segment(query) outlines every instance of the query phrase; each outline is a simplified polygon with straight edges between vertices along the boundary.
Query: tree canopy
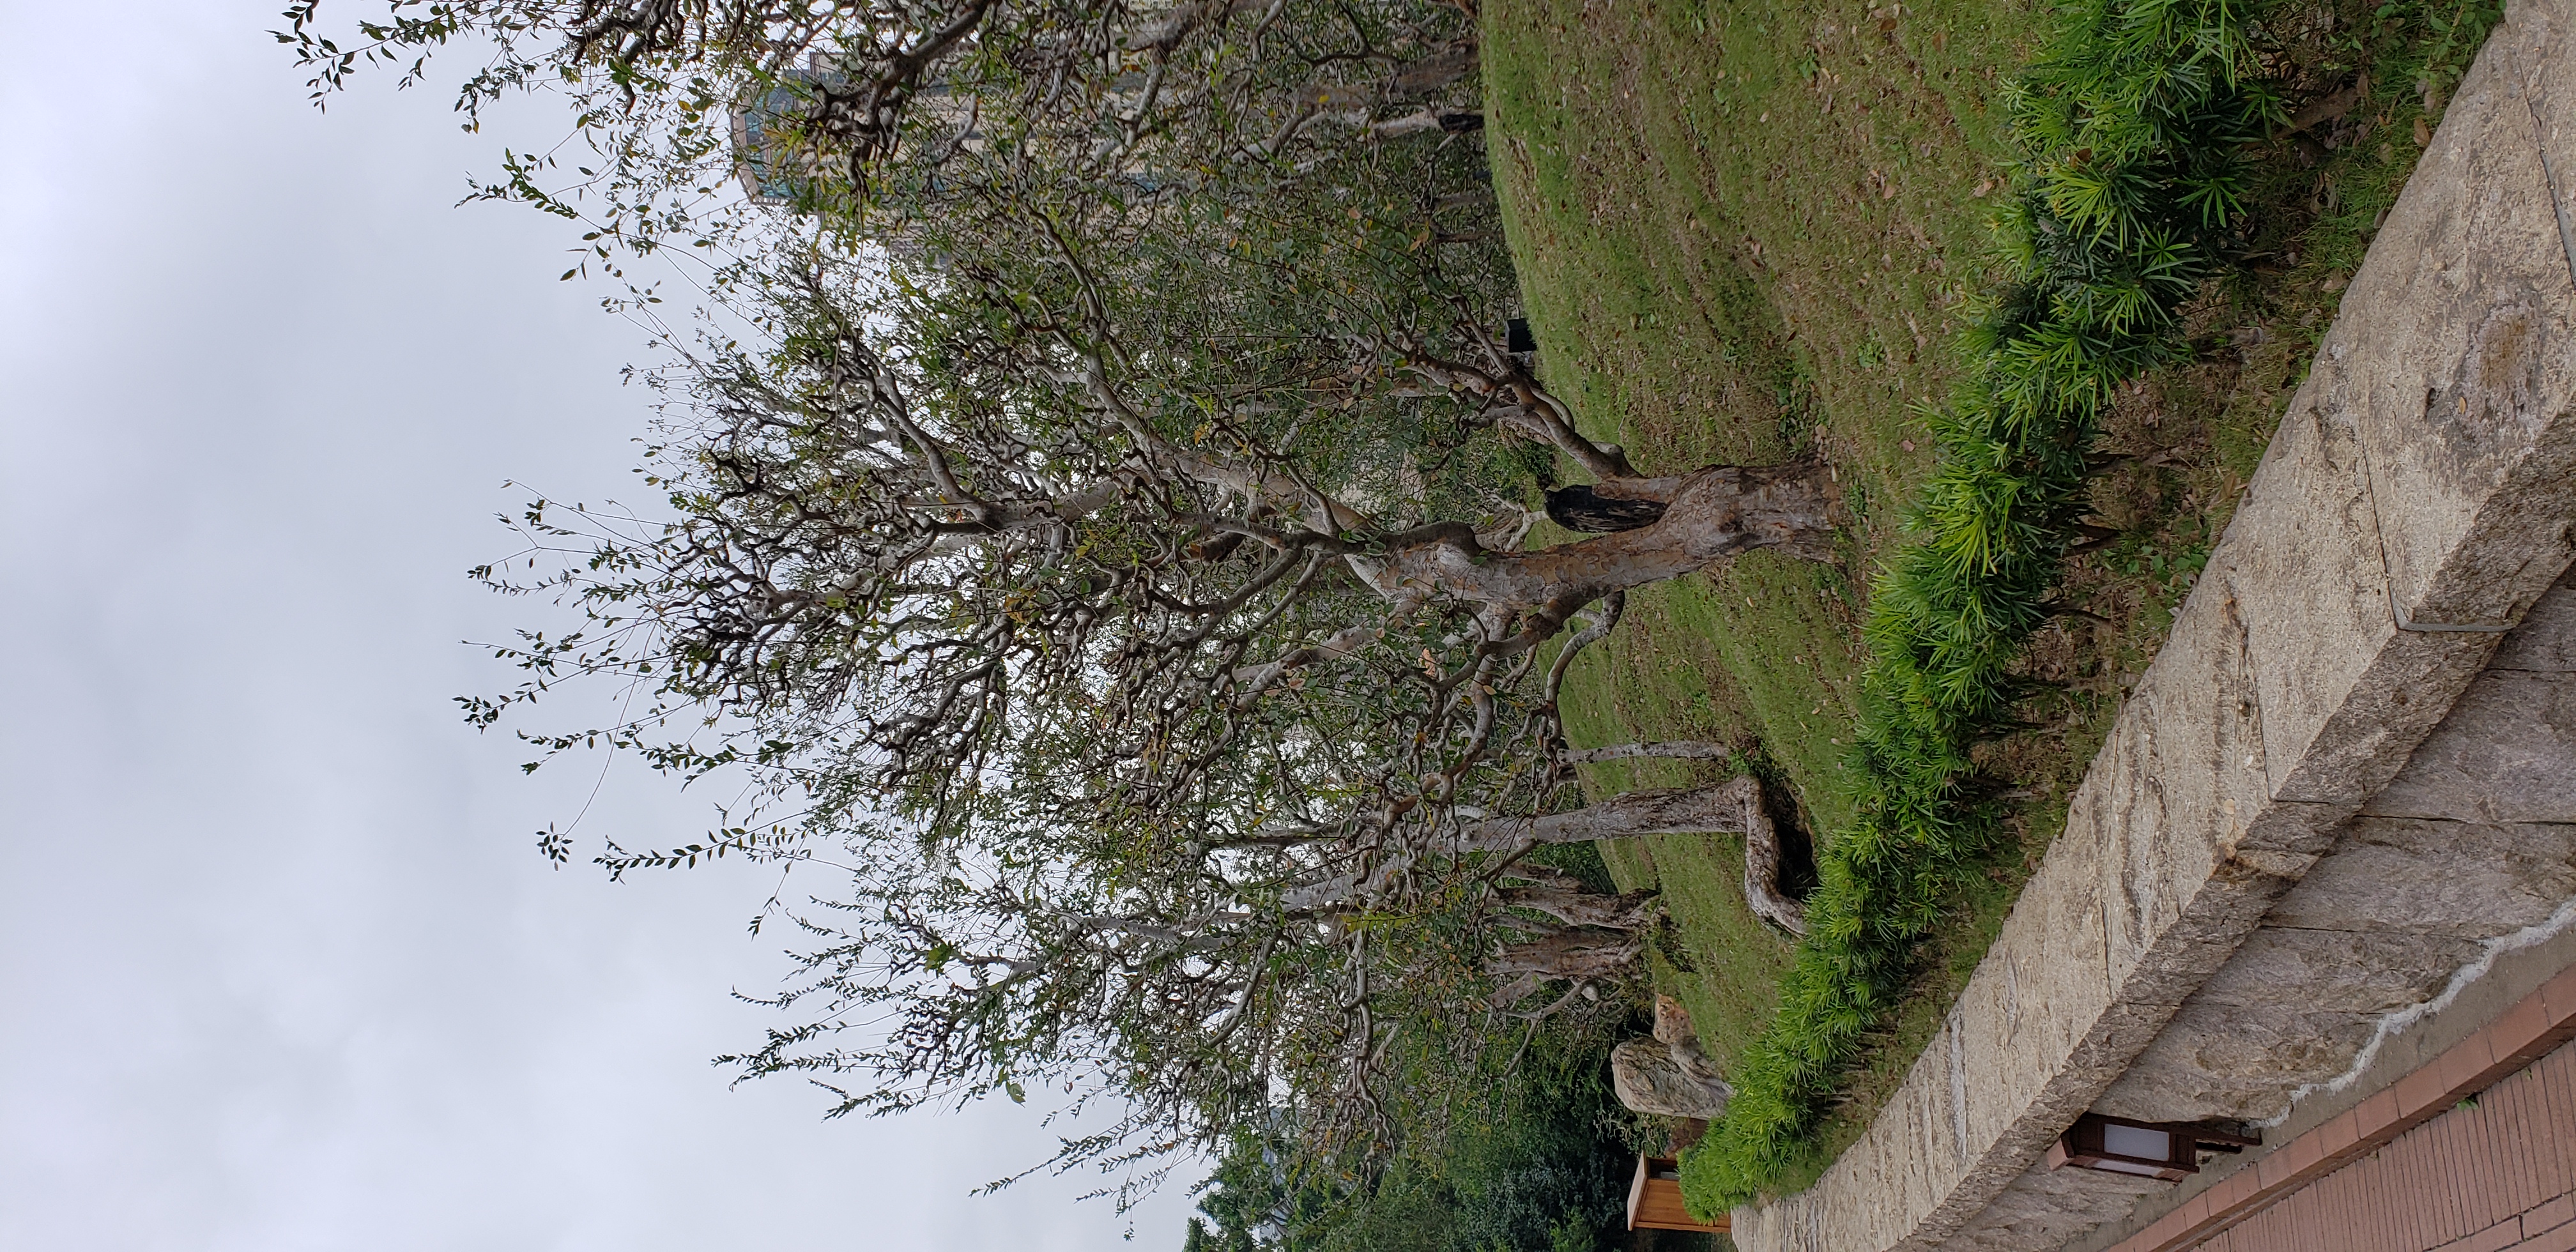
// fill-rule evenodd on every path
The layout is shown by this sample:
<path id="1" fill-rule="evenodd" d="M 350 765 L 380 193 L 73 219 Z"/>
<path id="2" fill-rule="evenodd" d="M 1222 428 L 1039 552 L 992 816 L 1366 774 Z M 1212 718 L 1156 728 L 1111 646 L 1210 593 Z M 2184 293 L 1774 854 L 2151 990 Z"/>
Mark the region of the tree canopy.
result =
<path id="1" fill-rule="evenodd" d="M 798 933 L 798 975 L 772 999 L 784 1022 L 730 1064 L 824 1082 L 847 1113 L 1045 1090 L 1119 1111 L 1112 1128 L 1062 1145 L 1056 1161 L 1153 1162 L 1264 1125 L 1363 1154 L 1400 1133 L 1387 1088 L 1404 1057 L 1482 1058 L 1515 1025 L 1569 1009 L 1635 964 L 1653 907 L 1543 863 L 1549 845 L 1657 831 L 1737 831 L 1777 853 L 1757 783 L 1580 801 L 1555 702 L 1566 661 L 1615 625 L 1624 591 L 1760 548 L 1827 559 L 1836 493 L 1815 465 L 1632 468 L 1622 450 L 1586 439 L 1501 333 L 1514 301 L 1475 125 L 1471 15 L 1428 2 L 775 4 L 754 0 L 401 0 L 344 49 L 302 2 L 284 30 L 325 98 L 371 61 L 416 79 L 448 44 L 490 52 L 459 97 L 467 119 L 511 89 L 563 90 L 575 102 L 585 158 L 509 156 L 487 193 L 584 222 L 593 259 L 620 279 L 638 258 L 698 257 L 702 321 L 647 378 L 663 402 L 645 478 L 661 499 L 635 512 L 538 501 L 516 520 L 530 549 L 476 573 L 499 590 L 554 599 L 578 618 L 496 649 L 526 681 L 463 703 L 478 727 L 526 718 L 564 684 L 607 684 L 627 697 L 615 722 L 520 730 L 544 753 L 608 745 L 686 778 L 741 773 L 746 796 L 702 843 L 599 855 L 612 874 L 739 855 L 800 868 L 762 917 Z M 1562 465 L 1592 481 L 1547 497 L 1576 539 L 1531 547 L 1537 500 Z M 1718 745 L 1636 745 L 1631 754 L 1725 756 Z M 658 286 L 629 279 L 629 308 L 659 303 Z M 1776 921 L 1798 922 L 1756 866 Z"/>

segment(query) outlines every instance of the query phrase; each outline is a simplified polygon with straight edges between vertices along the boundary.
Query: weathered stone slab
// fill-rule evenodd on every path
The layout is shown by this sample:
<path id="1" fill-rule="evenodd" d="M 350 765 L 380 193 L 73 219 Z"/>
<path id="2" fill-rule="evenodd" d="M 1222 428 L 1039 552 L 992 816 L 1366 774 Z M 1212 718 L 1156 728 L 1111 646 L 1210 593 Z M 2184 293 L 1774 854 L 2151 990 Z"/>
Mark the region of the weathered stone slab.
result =
<path id="1" fill-rule="evenodd" d="M 2023 1174 L 1955 1237 L 1952 1243 L 1965 1248 L 2056 1248 L 2098 1223 L 2098 1212 L 2127 1209 L 2141 1198 L 2158 1193 L 2170 1185 L 2157 1180 L 2097 1171 L 2071 1170 L 2042 1170 Z"/>
<path id="2" fill-rule="evenodd" d="M 2576 587 L 2565 578 L 2543 596 L 2521 624 L 2506 638 L 2489 664 L 2489 671 L 2576 672 Z"/>
<path id="3" fill-rule="evenodd" d="M 2271 926 L 2339 930 L 2401 926 L 2414 933 L 2470 940 L 2488 939 L 2538 924 L 2576 891 L 2576 825 L 2479 823 L 2365 816 L 2347 825 L 2343 844 L 2284 897 L 2268 921 Z"/>
<path id="4" fill-rule="evenodd" d="M 2262 708 L 2246 622 L 2230 578 L 2204 579 L 2178 616 L 2164 648 L 2136 689 L 2074 798 L 2069 823 L 2103 831 L 2102 894 L 2109 977 L 2124 1000 L 2177 1005 L 2232 951 L 2236 938 L 2259 921 L 2274 897 L 2331 843 L 2335 812 L 2271 803 Z M 2274 546 L 2275 537 L 2231 529 L 2227 548 L 2237 553 Z"/>
<path id="5" fill-rule="evenodd" d="M 2419 747 L 2400 776 L 2370 800 L 2364 811 L 2379 815 L 2433 817 L 2486 822 L 2576 822 L 2576 674 L 2521 671 L 2490 671 L 2475 682 L 2432 736 Z"/>
<path id="6" fill-rule="evenodd" d="M 2512 627 L 2567 565 L 2576 506 L 2576 426 L 2563 420 L 2576 396 L 2576 275 L 2539 138 L 2576 105 L 2576 91 L 2559 90 L 2567 75 L 2566 15 L 2547 4 L 2524 3 L 2458 94 L 2410 183 L 2442 192 L 2401 197 L 2345 297 L 2346 309 L 2373 310 L 2404 301 L 2407 316 L 2370 319 L 2330 336 L 2322 354 L 2349 373 L 2398 623 L 2416 629 Z"/>
<path id="7" fill-rule="evenodd" d="M 2254 691 L 2216 693 L 2260 708 L 2266 793 L 2311 803 L 2355 803 L 2393 773 L 2404 756 L 2385 745 L 2421 735 L 2441 713 L 2440 705 L 2415 700 L 2412 692 L 2474 670 L 2488 641 L 2459 635 L 2409 635 L 2399 629 L 2391 608 L 2385 554 L 2354 409 L 2355 371 L 2333 359 L 2337 336 L 2354 333 L 2338 325 L 2287 409 L 2257 474 L 2258 485 L 2232 520 L 2193 597 L 2217 596 L 2241 629 Z M 2416 716 L 2389 718 L 2392 709 Z"/>
<path id="8" fill-rule="evenodd" d="M 1962 1228 L 2116 1077 L 2326 846 L 2347 809 L 2272 800 L 2247 631 L 2224 579 L 2206 579 L 2187 604 L 2071 804 L 2069 821 L 1948 1020 L 1866 1134 L 1808 1194 L 1737 1213 L 1740 1246 L 1841 1248 L 1930 1247 Z M 1868 1180 L 1870 1203 L 1836 1203 L 1844 1179 Z"/>
<path id="9" fill-rule="evenodd" d="M 2269 924 L 2259 929 L 2192 998 L 2191 1002 L 2243 1011 L 2277 1008 L 2377 1015 L 2422 1003 L 2437 994 L 2452 971 L 2476 957 L 2477 945 L 2463 938 L 2404 929 L 2327 930 Z"/>
<path id="10" fill-rule="evenodd" d="M 1957 1070 L 1943 1069 L 1942 1078 L 1955 1078 L 1962 1107 L 1956 1137 L 1969 1145 L 1988 1143 L 2009 1132 L 2015 1111 L 2043 1097 L 2047 1077 L 2074 1056 L 2095 1023 L 2114 1001 L 2104 926 L 2103 828 L 2097 823 L 2070 824 L 2042 867 L 2052 887 L 2031 910 L 2017 910 L 2006 922 L 1989 953 L 1994 977 L 1971 980 L 1950 1020 L 1948 1034 L 1957 1044 Z M 1974 1080 L 1967 1078 L 1974 1057 Z"/>
<path id="11" fill-rule="evenodd" d="M 1623 1040 L 1611 1050 L 1610 1065 L 1615 1095 L 1624 1107 L 1641 1114 L 1712 1120 L 1723 1116 L 1733 1090 L 1698 1056 L 1696 1047 L 1677 1048 L 1653 1037 Z"/>
<path id="12" fill-rule="evenodd" d="M 2329 1080 L 2348 1068 L 2375 1031 L 2377 1014 L 2267 1005 L 2258 1010 L 2195 1001 L 2179 1010 L 2161 1035 L 2092 1106 L 2107 1114 L 2162 1121 L 2236 1120 L 2265 1122 L 2287 1111 L 2291 1093 L 2298 1085 Z"/>
<path id="13" fill-rule="evenodd" d="M 2560 3 L 2528 4 L 2528 11 L 2513 14 L 2518 37 L 2505 51 L 2523 83 L 2545 174 L 2550 180 L 2561 238 L 2571 273 L 2576 275 L 2576 8 Z"/>

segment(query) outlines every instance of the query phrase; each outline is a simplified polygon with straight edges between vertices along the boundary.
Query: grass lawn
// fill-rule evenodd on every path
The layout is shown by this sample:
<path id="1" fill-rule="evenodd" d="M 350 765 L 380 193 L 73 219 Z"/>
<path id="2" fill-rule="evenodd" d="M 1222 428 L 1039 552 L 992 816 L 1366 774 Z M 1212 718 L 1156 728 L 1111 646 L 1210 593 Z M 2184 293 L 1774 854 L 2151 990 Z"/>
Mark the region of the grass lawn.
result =
<path id="1" fill-rule="evenodd" d="M 1577 744 L 1688 737 L 1736 743 L 1795 803 L 1808 833 L 1826 839 L 1852 815 L 1846 767 L 1869 573 L 1892 545 L 1932 451 L 1913 413 L 1947 395 L 1962 357 L 1950 346 L 1974 295 L 1995 290 L 1986 221 L 2006 178 L 1998 89 L 2038 53 L 2046 16 L 2023 0 L 1876 6 L 1854 0 L 1752 0 L 1718 11 L 1695 1 L 1484 0 L 1489 156 L 1544 375 L 1594 436 L 1617 438 L 1646 473 L 1816 455 L 1833 467 L 1854 515 L 1839 566 L 1792 562 L 1763 554 L 1633 595 L 1622 629 L 1576 664 L 1568 681 L 1567 724 Z M 2084 612 L 2043 630 L 2024 666 L 2038 691 L 2023 712 L 2033 731 L 1996 747 L 1987 765 L 2029 796 L 2010 845 L 1933 943 L 1917 993 L 1824 1137 L 1828 1160 L 1893 1086 L 2000 924 L 2128 686 L 2143 669 L 2253 468 L 2378 217 L 2413 166 L 2417 118 L 2438 114 L 2444 67 L 2475 50 L 2438 33 L 2475 9 L 2347 4 L 2276 9 L 2287 93 L 2295 103 L 2369 67 L 2374 85 L 2353 113 L 2318 130 L 2305 156 L 2284 145 L 2261 168 L 2245 270 L 2211 286 L 2191 311 L 2198 359 L 2157 372 L 2122 394 L 2100 446 L 2131 458 L 2096 484 L 2095 519 L 2122 537 L 2075 562 L 2061 599 Z M 1604 849 L 1623 886 L 1660 885 L 1676 929 L 1654 960 L 1657 981 L 1683 998 L 1722 1065 L 1769 1021 L 1791 946 L 1743 908 L 1740 841 L 1700 836 L 1645 839 Z M 1708 765 L 1653 762 L 1597 769 L 1589 780 L 1601 792 L 1721 776 Z"/>
<path id="2" fill-rule="evenodd" d="M 1993 68 L 2018 66 L 2029 51 L 2000 32 L 2022 27 L 2008 1 L 1883 30 L 1866 5 L 1583 4 L 1572 0 L 1486 0 L 1484 57 L 1496 187 L 1547 379 L 1594 434 L 1616 437 L 1648 472 L 1719 462 L 1760 463 L 1819 453 L 1836 467 L 1859 525 L 1839 568 L 1754 554 L 1720 571 L 1632 594 L 1627 623 L 1569 676 L 1569 731 L 1582 739 L 1707 738 L 1758 747 L 1814 832 L 1838 828 L 1850 815 L 1843 761 L 1864 653 L 1858 629 L 1870 566 L 1931 454 L 1908 420 L 1908 405 L 1935 400 L 1951 385 L 1950 308 L 1977 285 L 1984 225 L 1968 207 L 1997 184 L 1998 142 L 1986 120 Z M 1627 884 L 1661 883 L 1696 973 L 1666 969 L 1722 1063 L 1766 1021 L 1790 947 L 1742 907 L 1740 840 L 1673 837 L 1605 854 Z M 1603 787 L 1671 785 L 1695 767 L 1658 762 L 1598 771 Z"/>

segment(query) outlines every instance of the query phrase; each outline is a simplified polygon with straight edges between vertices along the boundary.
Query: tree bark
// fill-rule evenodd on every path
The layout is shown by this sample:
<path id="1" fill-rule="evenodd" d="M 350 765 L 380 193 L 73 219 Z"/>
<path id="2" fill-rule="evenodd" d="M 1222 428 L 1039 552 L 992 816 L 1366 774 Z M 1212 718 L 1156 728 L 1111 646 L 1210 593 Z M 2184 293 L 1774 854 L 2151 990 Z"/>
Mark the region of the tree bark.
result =
<path id="1" fill-rule="evenodd" d="M 1562 758 L 1569 764 L 1593 764 L 1636 759 L 1699 759 L 1722 760 L 1733 755 L 1734 750 L 1727 745 L 1696 741 L 1661 741 L 1645 743 L 1632 743 L 1592 749 L 1568 750 Z"/>
<path id="2" fill-rule="evenodd" d="M 1640 790 L 1621 794 L 1572 812 L 1529 818 L 1494 819 L 1466 824 L 1460 831 L 1460 843 L 1472 850 L 1515 852 L 1535 845 L 1625 838 L 1651 834 L 1748 833 L 1748 799 L 1759 804 L 1759 782 L 1748 775 L 1711 787 Z"/>
<path id="3" fill-rule="evenodd" d="M 1496 896 L 1503 906 L 1537 912 L 1571 926 L 1627 931 L 1642 930 L 1651 925 L 1655 899 L 1651 893 L 1641 892 L 1617 895 L 1586 891 L 1576 884 L 1504 888 Z"/>
<path id="4" fill-rule="evenodd" d="M 1531 552 L 1487 552 L 1476 543 L 1471 528 L 1455 523 L 1430 526 L 1393 536 L 1375 557 L 1355 554 L 1347 558 L 1355 573 L 1393 603 L 1406 603 L 1442 593 L 1486 608 L 1501 619 L 1525 615 L 1532 620 L 1507 647 L 1527 647 L 1551 635 L 1575 612 L 1610 593 L 1690 573 L 1754 548 L 1774 548 L 1805 559 L 1830 559 L 1833 499 L 1828 477 L 1821 465 L 1799 464 L 1759 468 L 1713 467 L 1675 478 L 1624 480 L 1615 485 L 1625 499 L 1647 499 L 1670 492 L 1662 517 L 1648 525 Z"/>
<path id="5" fill-rule="evenodd" d="M 1666 507 L 1663 503 L 1629 499 L 1597 492 L 1591 485 L 1575 485 L 1547 491 L 1545 498 L 1545 513 L 1555 523 L 1570 531 L 1589 534 L 1606 534 L 1640 528 L 1661 519 Z"/>
<path id="6" fill-rule="evenodd" d="M 1779 887 L 1782 854 L 1779 834 L 1765 807 L 1761 783 L 1749 774 L 1712 787 L 1645 790 L 1625 793 L 1572 812 L 1530 818 L 1496 819 L 1466 824 L 1459 833 L 1461 848 L 1510 854 L 1541 844 L 1625 838 L 1653 834 L 1732 833 L 1744 836 L 1746 849 L 1743 889 L 1749 910 L 1795 935 L 1805 934 L 1803 908 Z"/>
<path id="7" fill-rule="evenodd" d="M 1743 888 L 1749 910 L 1796 936 L 1807 934 L 1802 905 L 1788 898 L 1779 886 L 1781 846 L 1777 830 L 1770 819 L 1757 783 L 1749 792 L 1745 807 L 1745 864 Z"/>
<path id="8" fill-rule="evenodd" d="M 1510 1007 L 1552 980 L 1571 979 L 1580 982 L 1621 977 L 1643 952 L 1644 938 L 1638 931 L 1615 932 L 1569 927 L 1534 940 L 1500 947 L 1486 963 L 1486 972 L 1501 982 L 1492 999 L 1496 1007 Z"/>
<path id="9" fill-rule="evenodd" d="M 1550 667 L 1543 685 L 1542 704 L 1552 710 L 1557 705 L 1564 678 L 1576 656 L 1584 649 L 1606 637 L 1623 615 L 1625 591 L 1614 591 L 1603 598 L 1592 612 L 1592 620 L 1565 643 Z"/>

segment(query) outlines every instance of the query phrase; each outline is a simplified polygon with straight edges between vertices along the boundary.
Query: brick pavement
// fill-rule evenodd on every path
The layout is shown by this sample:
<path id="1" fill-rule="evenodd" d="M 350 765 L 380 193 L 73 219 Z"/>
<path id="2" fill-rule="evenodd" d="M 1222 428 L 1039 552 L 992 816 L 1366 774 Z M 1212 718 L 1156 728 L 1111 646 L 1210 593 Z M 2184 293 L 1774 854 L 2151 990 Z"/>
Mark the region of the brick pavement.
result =
<path id="1" fill-rule="evenodd" d="M 2362 1158 L 2288 1195 L 2197 1247 L 2211 1252 L 2576 1252 L 2576 1045 L 2566 1045 Z"/>

